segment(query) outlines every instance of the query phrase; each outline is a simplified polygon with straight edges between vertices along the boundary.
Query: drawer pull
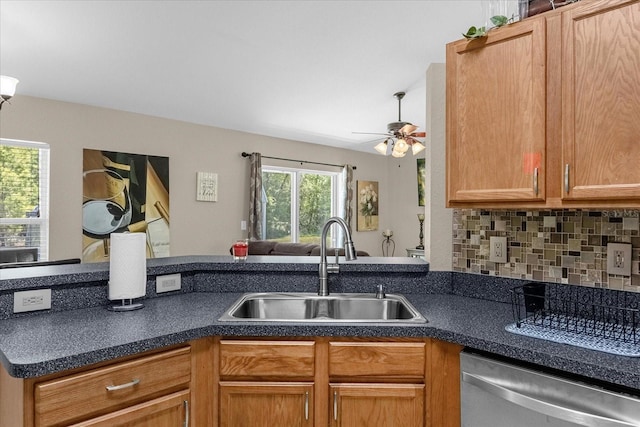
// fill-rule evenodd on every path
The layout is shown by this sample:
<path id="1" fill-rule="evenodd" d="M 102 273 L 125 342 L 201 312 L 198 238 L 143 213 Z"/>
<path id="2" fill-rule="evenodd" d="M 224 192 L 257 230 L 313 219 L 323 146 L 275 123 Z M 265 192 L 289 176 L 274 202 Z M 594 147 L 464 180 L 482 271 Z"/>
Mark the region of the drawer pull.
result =
<path id="1" fill-rule="evenodd" d="M 116 385 L 106 386 L 106 390 L 109 391 L 113 391 L 120 390 L 132 387 L 140 383 L 140 379 L 133 379 L 132 381 L 124 384 Z"/>

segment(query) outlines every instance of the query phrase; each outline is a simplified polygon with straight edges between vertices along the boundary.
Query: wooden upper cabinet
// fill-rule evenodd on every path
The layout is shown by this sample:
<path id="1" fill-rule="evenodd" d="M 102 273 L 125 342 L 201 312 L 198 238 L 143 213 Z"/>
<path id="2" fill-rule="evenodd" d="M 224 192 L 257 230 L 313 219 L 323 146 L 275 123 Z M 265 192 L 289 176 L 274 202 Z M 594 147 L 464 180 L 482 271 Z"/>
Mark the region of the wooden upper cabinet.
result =
<path id="1" fill-rule="evenodd" d="M 636 0 L 602 0 L 569 10 L 562 15 L 562 101 L 563 139 L 563 167 L 565 173 L 562 196 L 563 200 L 634 200 L 640 199 L 640 2 Z"/>
<path id="2" fill-rule="evenodd" d="M 546 74 L 546 20 L 539 16 L 489 33 L 488 37 L 471 41 L 461 40 L 447 45 L 447 183 L 448 206 L 454 206 L 458 203 L 507 202 L 545 202 L 545 156 Z"/>

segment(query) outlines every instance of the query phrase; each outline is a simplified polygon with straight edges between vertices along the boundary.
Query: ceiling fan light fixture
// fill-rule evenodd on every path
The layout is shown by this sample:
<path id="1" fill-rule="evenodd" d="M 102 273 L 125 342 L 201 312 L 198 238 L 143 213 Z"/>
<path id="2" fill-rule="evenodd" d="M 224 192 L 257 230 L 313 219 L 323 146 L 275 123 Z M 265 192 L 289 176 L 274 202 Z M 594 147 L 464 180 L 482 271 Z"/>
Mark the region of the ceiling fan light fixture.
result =
<path id="1" fill-rule="evenodd" d="M 401 158 L 405 156 L 406 154 L 406 152 L 402 152 L 395 149 L 394 149 L 391 154 L 394 158 Z"/>
<path id="2" fill-rule="evenodd" d="M 409 146 L 406 141 L 407 140 L 400 138 L 402 139 L 398 139 L 394 145 L 394 151 L 396 150 L 402 153 L 406 153 L 409 147 Z"/>
<path id="3" fill-rule="evenodd" d="M 19 81 L 18 79 L 8 76 L 0 75 L 0 109 L 4 102 L 12 98 L 16 91 L 16 87 Z"/>
<path id="4" fill-rule="evenodd" d="M 388 146 L 388 140 L 386 140 L 376 145 L 374 148 L 377 152 L 383 155 L 386 155 Z"/>
<path id="5" fill-rule="evenodd" d="M 412 150 L 412 154 L 415 155 L 419 153 L 425 149 L 426 147 L 420 142 L 416 140 L 415 139 L 412 145 L 411 144 Z"/>

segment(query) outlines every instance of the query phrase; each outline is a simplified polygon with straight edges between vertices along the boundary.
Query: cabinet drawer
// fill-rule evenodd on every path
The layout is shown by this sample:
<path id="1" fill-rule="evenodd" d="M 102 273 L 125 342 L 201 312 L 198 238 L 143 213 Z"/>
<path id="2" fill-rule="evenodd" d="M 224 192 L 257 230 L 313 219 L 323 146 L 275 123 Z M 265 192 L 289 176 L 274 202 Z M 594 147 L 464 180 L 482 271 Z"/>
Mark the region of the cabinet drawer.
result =
<path id="1" fill-rule="evenodd" d="M 315 346 L 314 341 L 256 341 L 234 340 L 222 340 L 220 344 L 220 376 L 225 377 L 279 377 L 290 378 L 313 377 L 315 366 L 314 360 Z"/>
<path id="2" fill-rule="evenodd" d="M 190 348 L 186 347 L 116 364 L 40 383 L 35 386 L 35 410 L 36 426 L 53 426 L 66 425 L 73 421 L 78 421 L 123 408 L 166 393 L 189 387 L 191 373 Z M 109 390 L 113 385 L 117 388 Z"/>
<path id="3" fill-rule="evenodd" d="M 372 343 L 360 342 L 330 342 L 329 347 L 329 375 L 333 377 L 406 378 L 424 378 L 425 372 L 425 353 L 426 345 L 422 342 L 408 342 L 404 343 L 390 342 L 376 342 Z"/>

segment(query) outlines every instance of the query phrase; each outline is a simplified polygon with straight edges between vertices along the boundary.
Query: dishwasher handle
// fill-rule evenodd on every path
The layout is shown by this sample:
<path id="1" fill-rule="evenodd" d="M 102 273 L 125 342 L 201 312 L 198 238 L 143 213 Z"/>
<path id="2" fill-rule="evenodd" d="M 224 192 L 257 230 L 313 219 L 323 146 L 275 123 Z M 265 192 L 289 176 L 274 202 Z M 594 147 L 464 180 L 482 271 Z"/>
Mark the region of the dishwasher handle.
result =
<path id="1" fill-rule="evenodd" d="M 493 395 L 517 405 L 534 411 L 566 421 L 573 422 L 578 422 L 585 426 L 592 427 L 636 427 L 636 424 L 632 424 L 625 421 L 611 418 L 561 406 L 522 393 L 494 383 L 486 378 L 466 372 L 462 372 L 462 381 L 475 386 Z"/>

